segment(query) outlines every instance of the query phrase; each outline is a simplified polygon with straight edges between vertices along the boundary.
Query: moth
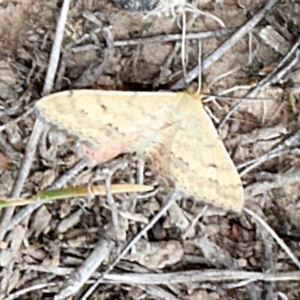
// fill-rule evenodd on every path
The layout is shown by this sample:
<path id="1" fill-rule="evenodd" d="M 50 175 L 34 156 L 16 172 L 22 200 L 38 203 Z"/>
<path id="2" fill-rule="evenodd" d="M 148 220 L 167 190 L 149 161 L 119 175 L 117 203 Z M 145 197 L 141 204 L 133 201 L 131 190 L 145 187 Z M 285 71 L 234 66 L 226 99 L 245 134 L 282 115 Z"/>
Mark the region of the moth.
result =
<path id="1" fill-rule="evenodd" d="M 133 92 L 90 90 L 75 90 L 56 93 L 45 97 L 36 102 L 37 114 L 47 122 L 65 131 L 86 143 L 91 149 L 98 150 L 87 154 L 95 160 L 101 162 L 109 160 L 122 153 L 132 153 L 145 154 L 151 158 L 157 171 L 163 176 L 173 181 L 176 188 L 195 198 L 225 209 L 240 212 L 244 203 L 244 193 L 240 177 L 211 120 L 204 109 L 200 100 L 197 96 L 186 93 L 160 92 Z"/>

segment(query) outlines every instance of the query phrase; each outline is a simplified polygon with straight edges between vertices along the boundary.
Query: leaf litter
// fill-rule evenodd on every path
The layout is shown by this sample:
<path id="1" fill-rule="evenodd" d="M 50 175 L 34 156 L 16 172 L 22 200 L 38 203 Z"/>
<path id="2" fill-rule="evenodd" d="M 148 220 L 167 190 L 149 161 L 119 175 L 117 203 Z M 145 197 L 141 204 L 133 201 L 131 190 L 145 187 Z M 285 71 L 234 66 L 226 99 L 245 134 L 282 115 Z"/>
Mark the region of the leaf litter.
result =
<path id="1" fill-rule="evenodd" d="M 135 244 L 113 270 L 113 263 L 123 246 L 150 222 L 166 200 L 170 189 L 158 176 L 148 160 L 143 168 L 139 162 L 140 158 L 125 155 L 98 167 L 85 167 L 84 172 L 76 175 L 68 185 L 82 185 L 97 180 L 103 183 L 107 176 L 102 170 L 114 170 L 111 183 L 134 183 L 138 181 L 158 188 L 148 195 L 122 195 L 114 197 L 120 220 L 119 224 L 123 239 L 118 241 L 119 247 L 109 242 L 100 246 L 110 250 L 94 276 L 106 289 L 96 289 L 94 296 L 106 299 L 120 298 L 124 294 L 128 297 L 137 298 L 144 294 L 146 298 L 165 299 L 184 297 L 188 299 L 218 299 L 232 297 L 243 299 L 251 296 L 260 299 L 265 291 L 271 296 L 284 292 L 289 299 L 298 299 L 300 294 L 297 272 L 290 276 L 293 280 L 285 284 L 284 273 L 295 270 L 292 261 L 274 242 L 258 224 L 245 213 L 240 216 L 210 208 L 203 214 L 203 205 L 191 199 L 182 198 L 159 220 L 161 235 L 151 229 L 141 238 L 142 245 Z M 63 291 L 59 283 L 84 262 L 99 248 L 99 241 L 114 236 L 109 226 L 111 222 L 111 206 L 107 205 L 105 199 L 79 197 L 43 205 L 20 224 L 12 227 L 0 244 L 1 278 L 1 299 L 35 299 L 52 298 Z M 87 88 L 97 88 L 127 90 L 150 90 L 156 77 L 160 77 L 159 88 L 168 89 L 165 84 L 178 79 L 182 71 L 180 51 L 174 48 L 175 42 L 143 44 L 143 38 L 182 32 L 171 17 L 153 15 L 145 19 L 143 13 L 125 10 L 107 0 L 95 2 L 89 0 L 83 8 L 79 2 L 71 4 L 63 45 L 64 52 L 57 75 L 56 87 L 60 90 L 72 88 L 72 83 L 87 69 L 96 67 L 104 59 L 105 37 L 101 30 L 110 21 L 113 42 L 141 38 L 139 45 L 115 47 L 115 53 L 107 67 Z M 6 34 L 1 50 L 3 54 L 1 83 L 6 85 L 5 93 L 1 95 L 2 121 L 3 125 L 23 115 L 40 97 L 60 7 L 53 2 L 41 3 L 3 1 L 0 5 L 0 13 L 13 20 L 11 35 Z M 264 161 L 242 177 L 246 195 L 246 205 L 263 218 L 288 245 L 296 257 L 300 257 L 297 240 L 299 229 L 298 197 L 299 187 L 298 177 L 299 159 L 297 138 L 280 156 Z M 290 106 L 283 79 L 269 86 L 273 91 L 256 95 L 257 98 L 272 98 L 276 100 L 247 100 L 228 121 L 222 131 L 225 144 L 236 165 L 252 160 L 273 150 L 298 128 L 298 112 Z M 270 38 L 266 41 L 254 31 L 251 38 L 244 38 L 220 59 L 203 72 L 203 80 L 209 88 L 203 92 L 216 95 L 230 88 L 248 84 L 250 77 L 261 81 L 260 68 L 279 63 L 283 57 L 270 42 Z M 80 158 L 76 142 L 70 138 L 59 138 L 57 130 L 51 129 L 50 136 L 41 141 L 23 190 L 22 197 L 32 196 L 68 172 Z M 26 116 L 14 124 L 14 131 L 9 126 L 1 132 L 0 150 L 11 167 L 2 171 L 0 180 L 1 194 L 8 198 L 33 125 L 34 116 Z M 256 13 L 257 6 L 264 5 L 261 1 L 253 1 L 242 7 L 235 1 L 217 4 L 199 1 L 198 8 L 217 15 L 230 30 L 243 25 L 247 19 L 247 12 Z M 289 39 L 299 22 L 295 15 L 300 6 L 295 1 L 289 1 L 289 5 L 276 7 L 267 17 L 270 25 L 279 14 L 284 25 L 279 34 L 288 28 L 285 38 L 292 48 L 294 39 Z M 276 284 L 260 281 L 242 284 L 240 272 L 246 270 L 281 274 Z M 215 120 L 221 121 L 237 100 L 217 99 L 207 104 Z M 210 285 L 194 280 L 203 268 L 235 272 L 229 280 L 224 274 L 223 281 L 214 281 L 215 276 L 207 279 Z M 188 33 L 221 29 L 218 23 L 207 17 L 197 17 L 188 29 Z M 188 40 L 186 50 L 187 70 L 197 65 L 198 53 L 196 40 Z M 202 41 L 202 52 L 204 56 L 219 46 L 228 36 Z M 162 285 L 134 283 L 134 274 L 156 275 Z M 188 270 L 193 272 L 181 284 L 164 281 L 159 272 L 172 275 L 174 279 Z M 166 243 L 178 245 L 178 250 L 169 264 L 172 252 L 165 255 Z M 147 256 L 154 244 L 157 248 L 155 256 L 150 255 L 151 265 L 147 265 Z M 233 97 L 243 97 L 241 91 L 229 93 Z M 122 274 L 119 281 L 105 276 Z M 193 230 L 185 235 L 189 223 L 194 225 Z M 106 272 L 112 267 L 111 273 L 102 277 L 99 272 Z M 86 15 L 94 16 L 98 23 L 92 22 Z M 83 295 L 85 290 L 78 288 L 77 296 Z M 69 287 L 74 287 L 76 282 L 69 281 Z M 238 66 L 238 71 L 225 75 Z M 40 12 L 43 18 L 32 17 Z M 248 274 L 248 280 L 255 278 L 253 274 Z M 22 211 L 21 207 L 14 212 L 18 215 Z M 262 22 L 256 29 L 264 28 Z M 287 22 L 288 15 L 293 24 Z M 249 55 L 249 44 L 253 50 Z M 212 86 L 208 84 L 218 78 Z M 131 281 L 125 278 L 131 274 Z"/>

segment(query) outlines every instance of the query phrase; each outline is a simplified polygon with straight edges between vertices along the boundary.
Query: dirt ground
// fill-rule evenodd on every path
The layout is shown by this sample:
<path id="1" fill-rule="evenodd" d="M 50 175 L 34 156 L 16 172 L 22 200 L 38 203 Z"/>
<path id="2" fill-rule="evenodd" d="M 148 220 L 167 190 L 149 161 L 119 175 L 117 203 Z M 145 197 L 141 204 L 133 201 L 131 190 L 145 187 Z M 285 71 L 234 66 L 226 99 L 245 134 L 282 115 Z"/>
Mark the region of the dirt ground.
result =
<path id="1" fill-rule="evenodd" d="M 35 150 L 31 134 L 36 118 L 33 106 L 42 96 L 58 19 L 64 1 L 0 0 L 0 193 L 3 198 L 28 198 L 49 187 L 80 186 L 95 182 L 103 184 L 109 176 L 112 183 L 142 183 L 156 187 L 155 191 L 145 194 L 127 193 L 114 196 L 118 211 L 120 228 L 117 241 L 111 236 L 112 208 L 106 201 L 107 197 L 78 197 L 37 205 L 2 209 L 0 224 L 0 299 L 186 299 L 190 300 L 253 299 L 300 299 L 300 229 L 299 90 L 300 3 L 296 0 L 277 1 L 270 11 L 263 12 L 259 23 L 246 29 L 224 54 L 209 62 L 212 53 L 220 52 L 235 33 L 272 1 L 260 0 L 199 0 L 188 4 L 190 9 L 186 14 L 185 68 L 188 72 L 198 65 L 199 53 L 198 41 L 201 40 L 202 80 L 203 102 L 241 176 L 246 199 L 245 208 L 241 214 L 225 211 L 187 197 L 182 197 L 165 212 L 119 261 L 118 257 L 127 244 L 161 212 L 172 190 L 158 175 L 150 160 L 131 155 L 122 155 L 111 161 L 97 166 L 90 166 L 82 157 L 80 141 L 54 128 L 43 130 Z M 150 11 L 134 11 L 123 8 L 124 1 L 118 0 L 71 1 L 63 38 L 59 63 L 51 93 L 74 88 L 143 91 L 173 90 L 176 82 L 183 78 L 182 47 L 183 1 L 165 1 L 137 0 L 125 1 L 126 8 L 157 7 Z M 36 151 L 24 184 L 20 186 L 20 171 L 26 160 L 26 152 Z M 188 74 L 183 89 L 197 86 L 197 75 L 191 81 Z M 231 114 L 232 107 L 239 103 L 237 109 Z M 89 291 L 96 281 L 95 291 Z"/>

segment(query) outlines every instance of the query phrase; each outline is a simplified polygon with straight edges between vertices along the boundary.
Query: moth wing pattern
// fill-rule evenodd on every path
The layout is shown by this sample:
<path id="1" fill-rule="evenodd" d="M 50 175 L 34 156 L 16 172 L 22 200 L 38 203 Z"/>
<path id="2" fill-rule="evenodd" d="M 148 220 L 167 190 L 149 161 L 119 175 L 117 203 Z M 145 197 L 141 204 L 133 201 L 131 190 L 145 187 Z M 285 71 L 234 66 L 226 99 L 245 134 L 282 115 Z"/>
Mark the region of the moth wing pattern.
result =
<path id="1" fill-rule="evenodd" d="M 179 189 L 196 198 L 233 211 L 240 212 L 244 203 L 244 193 L 241 180 L 237 171 L 231 159 L 210 118 L 205 111 L 200 101 L 192 99 L 186 107 L 186 116 L 173 138 L 170 154 L 161 160 L 168 164 L 165 168 L 177 185 Z"/>
<path id="2" fill-rule="evenodd" d="M 100 158 L 107 160 L 112 158 L 121 153 L 128 152 L 146 153 L 152 158 L 154 164 L 163 175 L 172 179 L 178 188 L 188 194 L 217 206 L 239 212 L 242 208 L 244 201 L 244 195 L 240 177 L 211 120 L 205 111 L 200 100 L 186 93 L 153 92 L 129 92 L 90 90 L 75 90 L 57 93 L 44 97 L 36 103 L 37 114 L 50 123 L 87 143 L 95 148 L 99 148 Z"/>

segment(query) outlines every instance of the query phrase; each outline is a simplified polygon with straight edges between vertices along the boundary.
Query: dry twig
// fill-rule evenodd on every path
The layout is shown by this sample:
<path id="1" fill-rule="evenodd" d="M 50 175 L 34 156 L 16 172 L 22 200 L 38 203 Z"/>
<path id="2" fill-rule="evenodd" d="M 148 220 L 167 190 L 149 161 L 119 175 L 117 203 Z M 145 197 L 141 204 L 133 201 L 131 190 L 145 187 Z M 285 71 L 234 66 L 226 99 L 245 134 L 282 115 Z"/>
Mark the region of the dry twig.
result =
<path id="1" fill-rule="evenodd" d="M 293 152 L 291 148 L 299 146 L 300 140 L 300 129 L 299 129 L 289 136 L 283 141 L 276 145 L 273 149 L 257 158 L 248 161 L 244 163 L 238 165 L 237 168 L 239 170 L 245 168 L 244 170 L 240 172 L 240 176 L 244 176 L 248 173 L 253 169 L 270 159 L 277 157 L 286 153 L 288 153 Z"/>
<path id="2" fill-rule="evenodd" d="M 101 64 L 97 67 L 86 70 L 73 84 L 74 87 L 81 87 L 92 86 L 98 79 L 108 67 L 112 60 L 114 53 L 114 48 L 113 37 L 111 32 L 109 28 L 103 28 L 103 32 L 105 33 L 107 48 L 104 53 L 104 58 Z"/>
<path id="3" fill-rule="evenodd" d="M 114 245 L 114 242 L 103 238 L 96 246 L 95 248 L 89 256 L 80 267 L 73 272 L 70 277 L 67 281 L 64 288 L 55 296 L 54 300 L 62 300 L 67 298 L 76 294 L 80 289 L 87 281 L 106 258 L 110 253 Z"/>
<path id="4" fill-rule="evenodd" d="M 269 0 L 261 11 L 260 11 L 255 15 L 239 29 L 228 39 L 218 48 L 211 54 L 203 60 L 202 65 L 202 70 L 204 71 L 220 58 L 224 54 L 245 35 L 255 27 L 265 16 L 278 1 L 279 0 Z M 183 89 L 187 83 L 189 83 L 195 79 L 198 75 L 199 71 L 198 72 L 198 66 L 193 69 L 187 74 L 186 78 L 181 79 L 171 86 L 171 90 L 176 90 Z"/>
<path id="5" fill-rule="evenodd" d="M 128 252 L 137 242 L 143 236 L 147 233 L 147 231 L 151 229 L 154 225 L 168 210 L 172 204 L 176 202 L 178 195 L 175 191 L 168 196 L 168 199 L 164 205 L 160 210 L 144 228 L 135 236 L 121 252 L 115 260 L 108 268 L 104 274 L 108 274 L 117 264 Z M 100 279 L 96 281 L 93 285 L 85 294 L 82 299 L 89 299 L 86 297 L 88 297 L 93 293 L 100 283 L 102 279 L 101 277 Z"/>
<path id="6" fill-rule="evenodd" d="M 297 267 L 298 268 L 300 269 L 300 262 L 290 249 L 285 243 L 270 226 L 259 216 L 249 209 L 245 207 L 242 209 L 248 214 L 254 218 L 263 228 L 267 230 L 279 245 L 286 253 L 291 259 Z"/>
<path id="7" fill-rule="evenodd" d="M 51 92 L 60 54 L 60 50 L 65 26 L 70 4 L 70 0 L 64 0 L 63 3 L 61 13 L 58 21 L 56 33 L 50 57 L 47 74 L 43 91 L 44 95 Z M 17 198 L 19 197 L 25 181 L 28 175 L 30 169 L 37 145 L 38 141 L 40 135 L 43 130 L 43 122 L 37 119 L 35 124 L 30 138 L 28 142 L 21 166 L 19 170 L 17 178 L 11 193 L 11 198 Z M 3 239 L 7 231 L 9 223 L 12 217 L 14 212 L 14 208 L 10 207 L 2 211 L 1 217 L 0 228 L 0 240 Z"/>
<path id="8" fill-rule="evenodd" d="M 63 187 L 63 186 L 73 178 L 81 171 L 85 168 L 87 164 L 85 159 L 81 159 L 83 160 L 78 161 L 73 167 L 66 172 L 65 171 L 64 175 L 57 179 L 48 189 L 55 189 Z M 21 222 L 34 211 L 44 204 L 40 203 L 35 203 L 25 207 L 18 212 L 9 223 L 7 230 L 11 230 L 13 228 Z"/>

